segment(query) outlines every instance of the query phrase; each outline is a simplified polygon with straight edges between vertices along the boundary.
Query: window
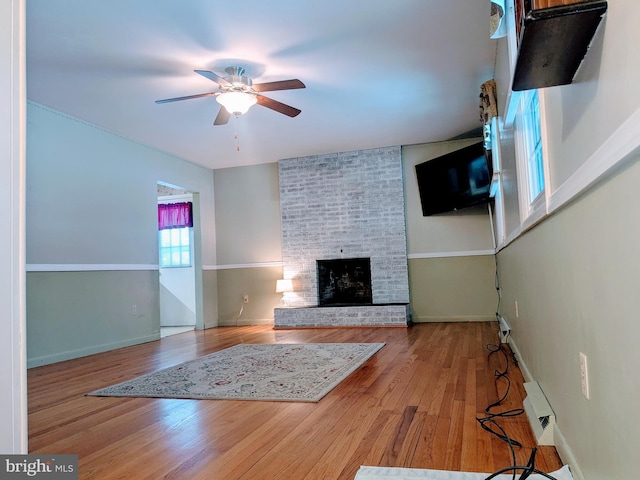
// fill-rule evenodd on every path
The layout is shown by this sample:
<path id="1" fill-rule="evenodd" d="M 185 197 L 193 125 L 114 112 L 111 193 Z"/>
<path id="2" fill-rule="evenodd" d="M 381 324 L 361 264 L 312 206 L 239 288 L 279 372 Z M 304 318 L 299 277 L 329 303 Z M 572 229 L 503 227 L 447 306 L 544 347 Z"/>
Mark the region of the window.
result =
<path id="1" fill-rule="evenodd" d="M 158 204 L 158 221 L 159 261 L 160 267 L 190 267 L 192 263 L 191 258 L 191 227 L 193 227 L 192 202 L 178 202 L 176 203 L 164 203 Z"/>
<path id="2" fill-rule="evenodd" d="M 175 228 L 159 230 L 159 245 L 160 267 L 191 267 L 190 227 L 184 227 L 182 228 Z"/>
<path id="3" fill-rule="evenodd" d="M 539 98 L 536 90 L 529 97 L 524 109 L 522 117 L 523 123 L 523 129 L 525 133 L 526 151 L 525 149 L 529 188 L 529 202 L 533 203 L 538 196 L 544 191 L 544 176 L 541 135 L 539 105 Z"/>
<path id="4" fill-rule="evenodd" d="M 545 214 L 545 161 L 543 151 L 543 145 L 540 106 L 540 99 L 538 90 L 524 91 L 519 99 L 519 103 L 514 122 L 514 130 L 516 142 L 518 185 L 520 200 L 521 221 L 526 226 L 533 223 Z"/>

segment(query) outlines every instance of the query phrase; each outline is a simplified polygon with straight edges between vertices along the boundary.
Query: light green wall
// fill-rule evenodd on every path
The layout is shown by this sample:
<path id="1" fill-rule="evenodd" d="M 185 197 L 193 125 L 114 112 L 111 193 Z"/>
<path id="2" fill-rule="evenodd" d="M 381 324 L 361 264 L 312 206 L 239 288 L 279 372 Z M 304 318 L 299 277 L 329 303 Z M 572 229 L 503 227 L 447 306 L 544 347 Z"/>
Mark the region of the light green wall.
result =
<path id="1" fill-rule="evenodd" d="M 637 345 L 640 334 L 637 300 L 640 272 L 640 216 L 637 209 L 640 204 L 640 163 L 636 162 L 611 180 L 547 220 L 519 239 L 499 254 L 499 271 L 503 294 L 503 314 L 512 326 L 512 338 L 531 377 L 539 382 L 556 414 L 558 426 L 586 478 L 607 480 L 635 478 L 635 457 L 640 440 L 640 414 L 637 405 L 640 394 L 640 350 Z M 588 356 L 590 400 L 582 397 L 579 358 L 580 351 Z M 515 301 L 518 301 L 518 318 L 515 311 Z"/>
<path id="2" fill-rule="evenodd" d="M 490 320 L 495 318 L 494 266 L 492 240 L 489 218 L 486 207 L 453 214 L 428 217 L 422 216 L 414 168 L 416 164 L 479 141 L 467 140 L 403 147 L 403 160 L 407 200 L 407 225 L 409 252 L 418 257 L 424 256 L 436 258 L 413 258 L 409 260 L 411 298 L 415 321 L 431 321 Z M 250 323 L 262 323 L 273 320 L 273 308 L 279 306 L 280 296 L 275 293 L 275 281 L 282 276 L 278 168 L 277 163 L 214 170 L 215 210 L 217 238 L 219 325 L 234 324 L 241 306 L 242 294 L 247 293 L 252 301 L 243 307 L 242 321 Z"/>
<path id="3" fill-rule="evenodd" d="M 281 306 L 282 295 L 275 292 L 276 280 L 282 277 L 282 267 L 258 267 L 225 269 L 218 271 L 219 322 L 220 326 L 231 325 L 263 324 L 272 324 L 274 319 L 274 308 Z M 249 303 L 243 303 L 243 296 L 245 292 L 249 297 Z"/>
<path id="4" fill-rule="evenodd" d="M 30 272 L 27 276 L 27 344 L 28 367 L 52 363 L 112 349 L 158 339 L 160 334 L 159 313 L 159 292 L 157 271 L 105 271 L 99 272 Z M 133 314 L 132 305 L 136 305 L 136 315 Z"/>
<path id="5" fill-rule="evenodd" d="M 556 414 L 556 444 L 564 461 L 571 464 L 574 478 L 593 480 L 624 480 L 637 477 L 635 458 L 640 438 L 640 415 L 636 406 L 640 393 L 640 355 L 636 340 L 640 337 L 636 302 L 638 279 L 640 275 L 640 216 L 637 209 L 640 204 L 640 161 L 637 151 L 613 177 L 600 179 L 600 183 L 561 208 L 498 253 L 499 276 L 503 297 L 501 311 L 512 327 L 512 342 L 527 378 L 538 381 Z M 638 139 L 637 122 L 633 123 L 636 133 L 632 134 L 628 120 L 637 117 L 640 106 L 640 67 L 635 46 L 640 42 L 640 32 L 632 19 L 640 17 L 640 2 L 633 0 L 608 2 L 608 11 L 572 85 L 545 89 L 542 96 L 545 115 L 543 123 L 551 181 L 547 188 L 551 198 L 560 189 L 567 191 L 583 177 L 585 168 L 593 173 L 593 158 L 619 160 L 621 153 Z M 590 400 L 582 396 L 579 352 L 588 355 Z M 507 209 L 516 210 L 514 195 L 508 200 Z M 613 148 L 597 151 L 605 141 Z M 505 188 L 513 188 L 512 179 L 505 179 Z"/>
<path id="6" fill-rule="evenodd" d="M 440 321 L 471 321 L 495 319 L 496 297 L 494 285 L 495 269 L 490 218 L 486 205 L 456 212 L 425 217 L 422 214 L 419 194 L 415 171 L 415 165 L 478 142 L 477 138 L 456 141 L 407 146 L 402 151 L 404 165 L 410 293 L 413 322 Z"/>
<path id="7" fill-rule="evenodd" d="M 202 270 L 202 297 L 204 316 L 204 328 L 210 328 L 218 326 L 218 275 L 216 270 Z"/>
<path id="8" fill-rule="evenodd" d="M 158 274 L 157 219 L 157 181 L 163 181 L 199 193 L 201 244 L 199 254 L 203 264 L 215 264 L 215 218 L 213 212 L 213 175 L 212 171 L 142 145 L 33 103 L 29 103 L 27 132 L 26 233 L 28 352 L 29 362 L 79 355 L 112 346 L 159 338 Z M 217 317 L 217 297 L 211 295 L 204 304 L 204 325 L 215 325 Z M 96 288 L 83 288 L 77 278 L 86 278 L 86 284 Z M 82 300 L 76 298 L 77 290 L 84 293 Z M 137 307 L 138 315 L 132 316 L 133 304 Z M 207 288 L 216 280 L 207 279 Z M 114 280 L 114 271 L 121 272 Z"/>
<path id="9" fill-rule="evenodd" d="M 495 268 L 494 257 L 489 255 L 472 256 L 414 259 L 409 260 L 409 274 L 412 315 L 413 322 L 470 321 L 487 321 L 494 320 L 498 297 L 494 286 Z"/>
<path id="10" fill-rule="evenodd" d="M 279 199 L 278 163 L 270 163 L 258 165 L 214 170 L 215 210 L 217 231 L 218 287 L 219 310 L 218 325 L 253 324 L 273 323 L 273 309 L 279 305 L 280 295 L 275 293 L 276 280 L 282 277 L 281 225 Z M 242 300 L 243 293 L 249 295 L 249 303 L 243 305 Z M 242 315 L 237 319 L 242 306 Z"/>

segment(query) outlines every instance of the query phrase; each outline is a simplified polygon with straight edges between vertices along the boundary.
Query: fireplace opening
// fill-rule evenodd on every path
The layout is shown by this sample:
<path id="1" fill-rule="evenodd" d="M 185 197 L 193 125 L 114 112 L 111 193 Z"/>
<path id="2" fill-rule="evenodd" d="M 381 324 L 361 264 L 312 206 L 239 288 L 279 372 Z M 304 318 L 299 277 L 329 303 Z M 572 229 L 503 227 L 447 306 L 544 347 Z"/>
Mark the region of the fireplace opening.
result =
<path id="1" fill-rule="evenodd" d="M 318 306 L 345 306 L 372 305 L 371 271 L 369 258 L 353 258 L 347 259 L 317 260 L 318 290 Z"/>

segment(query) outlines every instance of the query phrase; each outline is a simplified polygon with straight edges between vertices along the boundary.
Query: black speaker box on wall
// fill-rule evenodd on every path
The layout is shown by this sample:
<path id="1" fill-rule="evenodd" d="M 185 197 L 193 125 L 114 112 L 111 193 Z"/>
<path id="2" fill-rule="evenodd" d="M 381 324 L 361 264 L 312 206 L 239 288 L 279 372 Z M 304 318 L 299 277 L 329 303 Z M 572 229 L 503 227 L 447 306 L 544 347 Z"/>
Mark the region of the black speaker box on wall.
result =
<path id="1" fill-rule="evenodd" d="M 518 43 L 518 54 L 513 81 L 512 90 L 517 91 L 568 84 L 572 82 L 576 72 L 586 53 L 593 37 L 607 8 L 607 2 L 603 0 L 589 0 L 547 8 L 537 9 L 531 8 L 532 0 L 516 0 L 516 8 L 519 34 Z"/>

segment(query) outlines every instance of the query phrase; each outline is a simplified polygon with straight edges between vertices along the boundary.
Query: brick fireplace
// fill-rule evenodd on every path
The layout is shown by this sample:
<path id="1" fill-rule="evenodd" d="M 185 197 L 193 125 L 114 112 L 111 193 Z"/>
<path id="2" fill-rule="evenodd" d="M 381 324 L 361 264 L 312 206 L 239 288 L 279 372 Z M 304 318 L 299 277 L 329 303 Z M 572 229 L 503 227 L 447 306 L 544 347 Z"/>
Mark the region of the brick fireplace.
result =
<path id="1" fill-rule="evenodd" d="M 288 297 L 289 308 L 276 308 L 275 315 L 275 327 L 316 326 L 388 325 L 407 325 L 410 319 L 403 173 L 400 146 L 280 160 L 279 165 L 280 195 L 282 230 L 283 277 L 292 279 L 295 292 Z M 321 305 L 318 281 L 319 275 L 318 264 L 344 259 L 367 259 L 370 271 L 370 300 L 356 305 L 344 305 L 342 301 Z"/>

